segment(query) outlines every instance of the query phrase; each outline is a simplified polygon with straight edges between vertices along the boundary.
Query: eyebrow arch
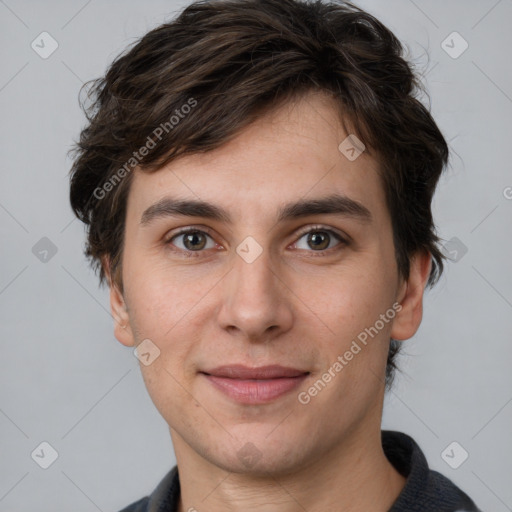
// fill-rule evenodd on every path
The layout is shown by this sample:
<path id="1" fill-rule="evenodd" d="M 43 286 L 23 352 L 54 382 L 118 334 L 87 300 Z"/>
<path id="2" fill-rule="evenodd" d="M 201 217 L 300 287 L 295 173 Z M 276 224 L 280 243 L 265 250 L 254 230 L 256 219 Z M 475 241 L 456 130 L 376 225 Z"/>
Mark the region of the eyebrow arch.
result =
<path id="1" fill-rule="evenodd" d="M 369 224 L 372 220 L 371 212 L 361 203 L 343 195 L 333 194 L 326 197 L 308 200 L 303 199 L 294 203 L 286 204 L 278 210 L 278 222 L 305 217 L 310 215 L 327 214 L 334 214 L 343 215 L 360 220 Z M 146 209 L 143 213 L 140 222 L 141 226 L 146 226 L 156 219 L 176 216 L 201 217 L 232 224 L 232 218 L 227 211 L 213 204 L 200 200 L 183 200 L 165 197 Z"/>
<path id="2" fill-rule="evenodd" d="M 366 208 L 363 204 L 346 196 L 338 194 L 333 194 L 326 197 L 308 200 L 301 200 L 295 203 L 288 204 L 281 208 L 278 217 L 278 222 L 285 220 L 299 218 L 311 215 L 322 214 L 335 214 L 348 216 L 369 223 L 373 220 L 370 210 Z"/>

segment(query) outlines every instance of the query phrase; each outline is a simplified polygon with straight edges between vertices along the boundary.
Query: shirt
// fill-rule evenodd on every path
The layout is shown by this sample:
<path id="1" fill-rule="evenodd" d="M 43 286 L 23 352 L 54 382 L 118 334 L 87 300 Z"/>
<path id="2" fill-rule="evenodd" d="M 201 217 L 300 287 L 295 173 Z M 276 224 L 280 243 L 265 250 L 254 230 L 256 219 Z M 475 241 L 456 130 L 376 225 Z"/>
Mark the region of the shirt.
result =
<path id="1" fill-rule="evenodd" d="M 467 495 L 446 477 L 439 473 L 429 469 L 425 456 L 415 441 L 409 436 L 400 432 L 383 430 L 381 434 L 383 449 L 386 456 L 400 474 L 406 478 L 405 486 L 388 512 L 482 512 Z M 174 466 L 165 476 L 152 493 L 120 511 L 121 512 L 177 512 L 180 493 L 180 486 L 177 466 Z"/>

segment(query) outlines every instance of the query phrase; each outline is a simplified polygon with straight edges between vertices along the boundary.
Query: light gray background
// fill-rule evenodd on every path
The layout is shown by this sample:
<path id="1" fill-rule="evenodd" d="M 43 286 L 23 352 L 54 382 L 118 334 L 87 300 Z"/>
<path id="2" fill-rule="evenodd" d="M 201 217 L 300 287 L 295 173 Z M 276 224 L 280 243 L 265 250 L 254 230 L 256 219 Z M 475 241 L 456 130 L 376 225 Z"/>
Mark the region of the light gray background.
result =
<path id="1" fill-rule="evenodd" d="M 1 65 L 0 72 L 1 155 L 0 220 L 2 243 L 0 274 L 1 353 L 0 364 L 0 511 L 116 511 L 151 491 L 175 462 L 168 430 L 146 392 L 135 356 L 113 337 L 107 290 L 101 290 L 82 253 L 85 232 L 68 207 L 68 150 L 85 122 L 76 100 L 82 82 L 99 76 L 126 45 L 168 18 L 187 1 L 50 1 L 6 0 L 0 2 Z M 512 85 L 511 50 L 512 1 L 366 0 L 358 3 L 379 17 L 409 46 L 412 58 L 425 77 L 434 115 L 452 148 L 451 165 L 441 181 L 433 206 L 440 234 L 446 241 L 456 237 L 469 249 L 459 262 L 448 264 L 444 278 L 425 298 L 424 320 L 418 334 L 407 343 L 401 362 L 404 373 L 386 399 L 384 426 L 411 434 L 424 450 L 431 466 L 448 476 L 470 494 L 484 511 L 502 512 L 512 509 L 512 372 L 512 314 L 511 229 L 512 197 L 511 149 Z M 30 458 L 33 450 L 45 440 L 58 451 L 58 459 L 45 471 Z M 60 44 L 57 50 L 45 61 L 29 45 L 44 30 Z M 451 442 L 457 441 L 470 455 L 458 469 L 450 468 L 440 455 Z M 469 43 L 469 48 L 455 60 L 440 45 L 455 30 Z M 57 253 L 45 264 L 35 257 L 31 248 L 44 236 L 57 246 Z"/>

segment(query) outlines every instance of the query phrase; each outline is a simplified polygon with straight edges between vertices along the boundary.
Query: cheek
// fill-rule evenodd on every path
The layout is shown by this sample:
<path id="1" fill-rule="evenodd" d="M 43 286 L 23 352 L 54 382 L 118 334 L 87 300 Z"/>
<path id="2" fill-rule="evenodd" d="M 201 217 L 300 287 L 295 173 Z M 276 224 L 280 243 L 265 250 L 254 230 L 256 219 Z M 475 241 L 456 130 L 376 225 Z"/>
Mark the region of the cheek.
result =
<path id="1" fill-rule="evenodd" d="M 173 268 L 162 269 L 157 265 L 141 273 L 130 282 L 130 317 L 139 342 L 147 338 L 154 342 L 161 351 L 157 362 L 164 365 L 176 377 L 186 371 L 188 367 L 185 363 L 191 358 L 192 351 L 199 346 L 207 326 L 206 322 L 211 316 L 211 301 L 214 297 L 214 291 L 207 280 L 193 277 L 189 271 Z M 157 371 L 159 365 L 140 368 L 149 375 Z M 169 375 L 161 374 L 158 378 L 168 379 Z"/>
<path id="2" fill-rule="evenodd" d="M 351 336 L 355 336 L 361 330 L 374 324 L 377 319 L 392 305 L 394 296 L 392 281 L 389 276 L 393 273 L 375 265 L 364 264 L 360 265 L 354 264 L 330 275 L 320 288 L 309 281 L 303 289 L 306 304 L 314 307 L 320 320 L 324 321 L 335 333 L 341 335 L 345 339 Z"/>
<path id="3" fill-rule="evenodd" d="M 184 282 L 184 279 L 179 279 L 179 271 L 172 269 L 163 269 L 158 266 L 149 266 L 131 274 L 132 278 L 127 291 L 131 300 L 131 316 L 139 328 L 140 334 L 146 337 L 158 339 L 164 339 L 170 335 L 177 324 L 193 307 L 197 300 L 197 292 L 194 288 L 193 281 Z"/>
<path id="4" fill-rule="evenodd" d="M 159 355 L 148 365 L 140 364 L 141 372 L 151 399 L 164 418 L 171 424 L 176 423 L 176 418 L 185 413 L 186 405 L 190 400 L 190 396 L 183 389 L 190 389 L 190 370 L 187 363 L 191 358 L 191 351 L 199 342 L 200 334 L 193 325 L 194 316 L 199 311 L 196 307 L 199 298 L 194 287 L 176 283 L 164 278 L 165 274 L 158 275 L 154 272 L 147 272 L 141 279 L 132 281 L 131 321 L 136 327 L 138 342 L 148 338 L 158 347 Z"/>
<path id="5" fill-rule="evenodd" d="M 321 300 L 317 302 L 317 314 L 321 322 L 329 326 L 330 333 L 328 337 L 323 339 L 321 351 L 324 355 L 322 372 L 330 370 L 336 375 L 332 380 L 332 391 L 323 395 L 319 402 L 332 400 L 358 408 L 357 401 L 365 397 L 370 400 L 373 393 L 380 388 L 384 373 L 392 322 L 394 315 L 393 272 L 379 265 L 379 258 L 370 257 L 366 258 L 360 257 L 361 266 L 354 264 L 328 281 Z M 333 367 L 338 360 L 338 356 L 342 358 L 342 371 L 337 370 Z M 380 315 L 385 315 L 384 321 Z"/>

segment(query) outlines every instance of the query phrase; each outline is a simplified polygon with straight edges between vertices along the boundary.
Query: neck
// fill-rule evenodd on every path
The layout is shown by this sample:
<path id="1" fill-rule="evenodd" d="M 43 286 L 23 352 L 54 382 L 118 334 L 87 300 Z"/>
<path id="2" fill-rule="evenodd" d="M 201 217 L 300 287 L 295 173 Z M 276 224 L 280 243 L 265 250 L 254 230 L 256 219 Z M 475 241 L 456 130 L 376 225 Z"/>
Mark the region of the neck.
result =
<path id="1" fill-rule="evenodd" d="M 181 493 L 178 511 L 241 512 L 261 511 L 268 512 L 296 512 L 300 511 L 317 512 L 328 510 L 337 510 L 345 512 L 388 511 L 405 485 L 405 478 L 398 473 L 385 456 L 382 446 L 380 428 L 370 431 L 360 429 L 347 437 L 340 448 L 336 449 L 316 460 L 303 465 L 292 473 L 259 475 L 233 473 L 223 470 L 195 453 L 174 430 L 171 431 L 179 470 Z"/>

